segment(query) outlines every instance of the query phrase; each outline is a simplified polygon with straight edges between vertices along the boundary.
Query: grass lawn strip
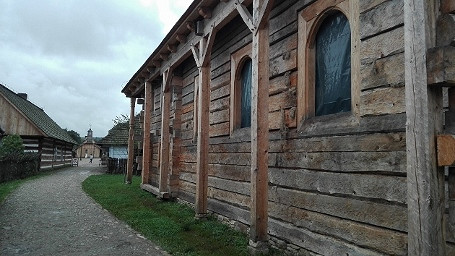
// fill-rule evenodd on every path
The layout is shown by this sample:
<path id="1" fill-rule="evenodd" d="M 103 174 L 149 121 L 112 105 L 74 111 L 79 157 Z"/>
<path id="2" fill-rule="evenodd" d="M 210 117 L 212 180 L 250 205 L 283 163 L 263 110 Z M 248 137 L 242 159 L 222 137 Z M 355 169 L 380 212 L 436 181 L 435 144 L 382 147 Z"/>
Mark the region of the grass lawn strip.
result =
<path id="1" fill-rule="evenodd" d="M 131 185 L 124 185 L 122 175 L 96 175 L 88 177 L 83 183 L 83 189 L 88 194 L 104 208 L 123 221 L 168 252 L 174 255 L 248 255 L 247 245 L 248 241 L 246 234 L 234 230 L 213 218 L 206 220 L 194 220 L 194 210 L 185 205 L 173 202 L 160 201 L 149 193 L 140 189 L 140 177 L 134 177 Z"/>

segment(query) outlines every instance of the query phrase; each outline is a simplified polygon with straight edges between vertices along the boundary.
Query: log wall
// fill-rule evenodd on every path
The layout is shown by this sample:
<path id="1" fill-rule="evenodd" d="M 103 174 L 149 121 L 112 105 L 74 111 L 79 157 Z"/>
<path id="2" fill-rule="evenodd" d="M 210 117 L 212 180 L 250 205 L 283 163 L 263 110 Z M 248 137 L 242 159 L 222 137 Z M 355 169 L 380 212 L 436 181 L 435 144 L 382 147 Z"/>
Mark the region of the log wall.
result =
<path id="1" fill-rule="evenodd" d="M 59 140 L 48 138 L 42 138 L 38 140 L 40 141 L 39 152 L 41 156 L 40 169 L 44 169 L 57 168 L 69 165 L 71 165 L 72 159 L 72 144 L 66 143 Z"/>
<path id="2" fill-rule="evenodd" d="M 292 253 L 332 255 L 407 255 L 407 202 L 404 67 L 403 0 L 358 1 L 359 27 L 354 29 L 353 33 L 358 33 L 360 40 L 360 67 L 353 67 L 360 77 L 358 113 L 354 115 L 344 115 L 321 117 L 315 122 L 308 120 L 297 123 L 298 55 L 302 49 L 298 49 L 298 14 L 314 1 L 285 0 L 276 2 L 270 17 L 269 154 L 269 234 L 272 245 Z M 208 185 L 208 209 L 236 223 L 241 227 L 248 227 L 250 220 L 250 167 L 251 161 L 250 128 L 242 128 L 230 133 L 231 54 L 251 42 L 253 36 L 239 15 L 217 33 L 211 55 L 209 172 Z M 195 82 L 198 71 L 194 60 L 191 56 L 179 65 L 178 70 L 183 82 L 174 92 L 171 114 L 172 137 L 171 166 L 178 178 L 171 185 L 178 185 L 177 198 L 191 203 L 195 202 L 196 180 L 197 134 L 195 130 Z M 159 176 L 160 110 L 161 88 L 154 87 L 154 105 L 152 127 L 155 132 L 153 139 L 153 161 L 149 183 L 156 187 Z M 453 252 L 455 248 L 452 240 L 448 245 L 448 251 Z"/>

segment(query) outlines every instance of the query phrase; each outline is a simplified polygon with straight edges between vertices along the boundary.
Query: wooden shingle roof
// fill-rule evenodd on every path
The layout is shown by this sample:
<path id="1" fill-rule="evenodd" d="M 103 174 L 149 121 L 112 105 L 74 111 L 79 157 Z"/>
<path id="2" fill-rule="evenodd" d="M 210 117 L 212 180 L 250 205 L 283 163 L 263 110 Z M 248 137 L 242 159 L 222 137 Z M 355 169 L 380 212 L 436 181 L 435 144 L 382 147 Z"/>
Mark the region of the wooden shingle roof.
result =
<path id="1" fill-rule="evenodd" d="M 13 105 L 39 129 L 46 135 L 49 137 L 57 139 L 74 144 L 78 144 L 68 135 L 68 133 L 64 130 L 44 112 L 44 110 L 35 105 L 29 101 L 23 98 L 17 94 L 6 87 L 0 84 L 0 94 L 2 95 Z"/>
<path id="2" fill-rule="evenodd" d="M 114 145 L 128 145 L 129 127 L 129 122 L 125 122 L 123 123 L 119 123 L 109 130 L 108 135 L 101 139 L 101 140 L 96 144 L 109 146 Z M 138 114 L 135 118 L 135 135 L 141 135 L 140 119 L 139 115 Z"/>

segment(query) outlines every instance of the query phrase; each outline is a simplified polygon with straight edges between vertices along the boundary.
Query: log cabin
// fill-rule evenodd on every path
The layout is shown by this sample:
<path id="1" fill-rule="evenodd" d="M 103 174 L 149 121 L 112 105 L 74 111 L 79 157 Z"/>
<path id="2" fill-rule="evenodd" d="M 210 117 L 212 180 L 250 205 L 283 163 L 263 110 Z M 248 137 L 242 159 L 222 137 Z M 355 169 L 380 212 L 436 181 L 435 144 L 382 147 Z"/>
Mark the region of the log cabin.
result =
<path id="1" fill-rule="evenodd" d="M 26 152 L 38 153 L 40 156 L 40 170 L 63 167 L 71 165 L 73 145 L 78 144 L 54 121 L 40 108 L 31 102 L 27 100 L 27 94 L 23 93 L 16 93 L 4 86 L 0 84 L 0 138 L 10 134 L 16 134 L 21 136 L 24 146 Z"/>
<path id="2" fill-rule="evenodd" d="M 144 100 L 142 188 L 163 199 L 174 198 L 193 205 L 197 219 L 212 214 L 249 233 L 249 249 L 253 254 L 265 252 L 271 246 L 293 255 L 455 255 L 455 174 L 454 163 L 455 91 L 450 87 L 455 85 L 455 5 L 453 0 L 332 0 L 195 0 L 121 91 L 131 100 L 131 117 L 138 99 Z M 128 180 L 132 174 L 133 151 L 129 149 Z M 133 147 L 133 131 L 131 127 L 129 137 L 129 147 Z"/>

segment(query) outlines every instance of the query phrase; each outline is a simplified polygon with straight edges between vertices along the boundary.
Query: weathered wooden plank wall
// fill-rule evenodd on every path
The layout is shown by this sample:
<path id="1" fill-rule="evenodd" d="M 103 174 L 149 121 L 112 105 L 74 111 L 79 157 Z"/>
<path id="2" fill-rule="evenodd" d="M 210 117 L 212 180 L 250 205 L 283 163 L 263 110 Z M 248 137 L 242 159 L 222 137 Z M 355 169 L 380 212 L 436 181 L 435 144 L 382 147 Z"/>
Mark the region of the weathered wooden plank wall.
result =
<path id="1" fill-rule="evenodd" d="M 359 73 L 359 89 L 355 92 L 359 97 L 358 112 L 351 116 L 338 119 L 331 117 L 319 117 L 317 122 L 307 120 L 299 125 L 297 116 L 298 56 L 298 14 L 315 1 L 284 0 L 276 2 L 270 18 L 269 153 L 269 233 L 272 245 L 295 252 L 329 255 L 407 255 L 407 202 L 404 67 L 404 35 L 403 0 L 367 0 L 357 2 L 359 25 L 353 33 L 358 33 L 360 40 L 360 66 L 354 71 Z M 217 33 L 211 55 L 209 171 L 208 186 L 208 209 L 233 221 L 244 227 L 250 223 L 250 169 L 251 161 L 250 128 L 242 128 L 230 133 L 231 55 L 252 41 L 252 35 L 239 15 Z M 197 134 L 195 130 L 195 78 L 198 72 L 194 58 L 189 57 L 177 67 L 183 85 L 174 92 L 170 114 L 172 131 L 171 158 L 172 174 L 180 178 L 171 182 L 171 186 L 178 184 L 177 197 L 191 203 L 195 203 L 196 183 Z M 152 113 L 153 151 L 160 153 L 161 87 L 154 86 L 154 109 Z M 160 156 L 154 152 L 149 184 L 158 186 Z M 448 244 L 448 251 L 455 251 L 453 241 Z"/>

